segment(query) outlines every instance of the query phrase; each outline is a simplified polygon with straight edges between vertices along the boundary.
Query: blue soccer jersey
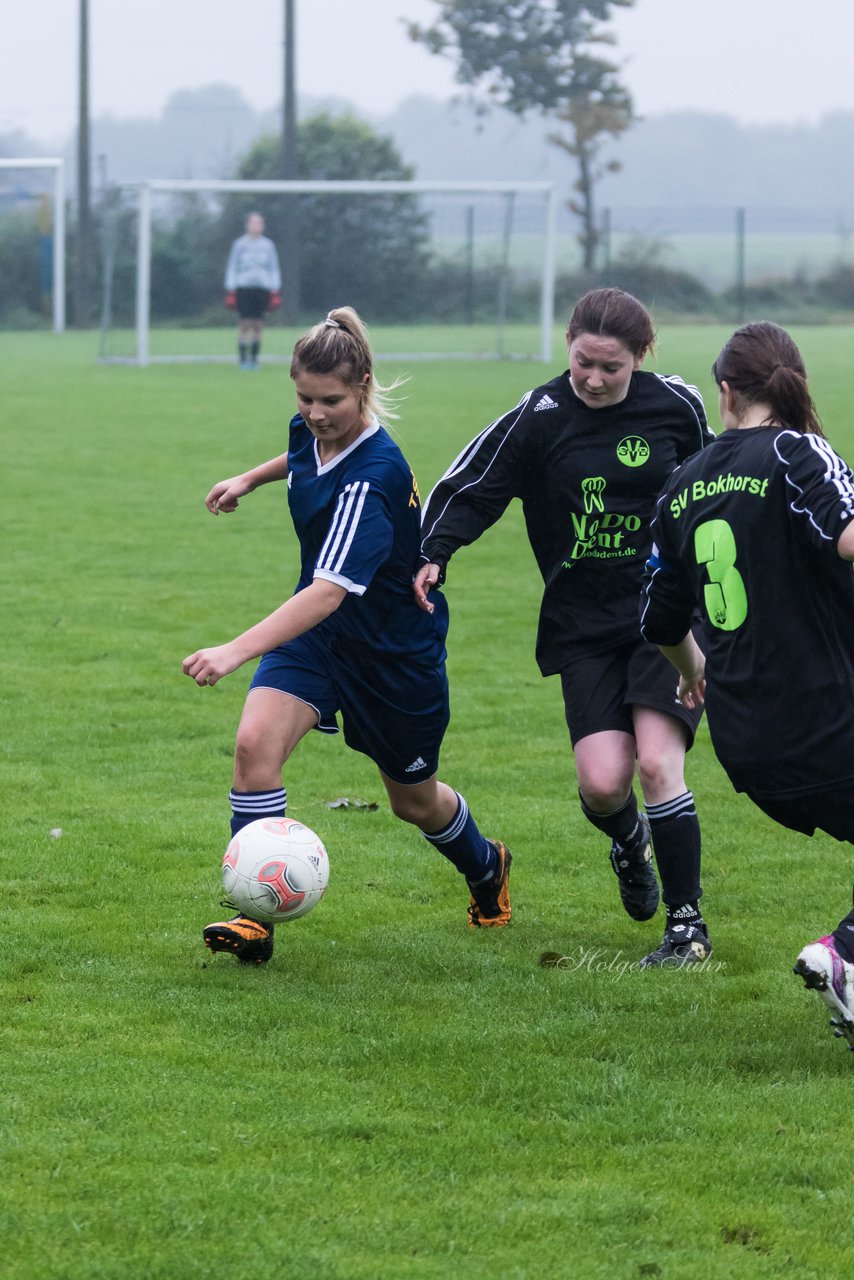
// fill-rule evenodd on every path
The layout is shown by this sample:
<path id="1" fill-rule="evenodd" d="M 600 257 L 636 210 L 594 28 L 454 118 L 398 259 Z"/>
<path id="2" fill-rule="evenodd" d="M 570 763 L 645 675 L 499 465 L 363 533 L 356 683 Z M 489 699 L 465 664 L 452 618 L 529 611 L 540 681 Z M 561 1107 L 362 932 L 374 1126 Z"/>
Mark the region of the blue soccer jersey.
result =
<path id="1" fill-rule="evenodd" d="M 301 551 L 301 569 L 298 592 L 319 576 L 341 586 L 349 593 L 335 612 L 314 629 L 315 637 L 329 642 L 337 653 L 364 669 L 387 659 L 434 665 L 444 663 L 447 608 L 443 597 L 436 592 L 434 614 L 427 614 L 416 605 L 411 582 L 419 561 L 421 507 L 415 478 L 399 447 L 379 423 L 372 424 L 352 445 L 325 464 L 321 462 L 316 440 L 299 414 L 291 420 L 288 456 L 288 497 L 290 510 Z"/>

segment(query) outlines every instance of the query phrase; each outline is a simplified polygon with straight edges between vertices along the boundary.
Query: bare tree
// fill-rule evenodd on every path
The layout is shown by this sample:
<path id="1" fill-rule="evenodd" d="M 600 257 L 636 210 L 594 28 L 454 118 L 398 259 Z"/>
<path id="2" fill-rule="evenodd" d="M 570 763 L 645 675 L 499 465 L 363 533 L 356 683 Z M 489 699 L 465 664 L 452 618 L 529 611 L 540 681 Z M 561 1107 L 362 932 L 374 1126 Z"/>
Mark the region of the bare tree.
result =
<path id="1" fill-rule="evenodd" d="M 457 82 L 470 87 L 475 102 L 484 110 L 493 103 L 522 116 L 534 111 L 553 118 L 562 126 L 548 138 L 577 162 L 577 177 L 573 187 L 578 194 L 568 204 L 581 221 L 580 240 L 585 268 L 592 268 L 599 236 L 594 199 L 596 184 L 604 173 L 619 168 L 618 162 L 602 155 L 606 142 L 627 130 L 634 120 L 631 96 L 618 80 L 619 67 L 597 54 L 601 46 L 614 44 L 614 36 L 600 28 L 616 7 L 631 7 L 635 0 L 435 0 L 439 13 L 432 26 L 406 23 L 410 37 L 436 54 L 455 59 Z"/>

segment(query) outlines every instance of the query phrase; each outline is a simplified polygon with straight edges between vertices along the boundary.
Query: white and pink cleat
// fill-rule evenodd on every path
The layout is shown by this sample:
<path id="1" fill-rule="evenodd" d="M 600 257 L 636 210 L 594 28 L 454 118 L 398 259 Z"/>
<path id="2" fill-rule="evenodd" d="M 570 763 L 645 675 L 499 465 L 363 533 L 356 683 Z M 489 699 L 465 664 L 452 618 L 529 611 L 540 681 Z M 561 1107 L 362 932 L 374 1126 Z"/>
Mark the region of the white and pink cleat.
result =
<path id="1" fill-rule="evenodd" d="M 854 1051 L 854 966 L 839 955 L 832 935 L 827 935 L 805 946 L 798 956 L 794 968 L 794 973 L 802 978 L 807 988 L 816 991 L 832 1013 L 831 1024 L 835 1035 L 846 1040 L 850 1048 Z"/>

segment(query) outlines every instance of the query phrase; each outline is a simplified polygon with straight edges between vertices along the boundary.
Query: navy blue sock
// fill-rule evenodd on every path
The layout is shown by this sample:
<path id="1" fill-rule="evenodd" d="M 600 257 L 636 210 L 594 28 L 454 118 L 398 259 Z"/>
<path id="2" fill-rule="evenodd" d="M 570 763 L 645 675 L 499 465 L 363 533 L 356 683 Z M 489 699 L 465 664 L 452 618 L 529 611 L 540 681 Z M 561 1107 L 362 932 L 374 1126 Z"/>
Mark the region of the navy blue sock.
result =
<path id="1" fill-rule="evenodd" d="M 269 791 L 260 791 L 240 792 L 232 789 L 229 795 L 229 800 L 232 808 L 231 831 L 232 837 L 248 824 L 258 819 L 269 817 L 284 817 L 286 813 L 286 791 L 284 787 Z"/>
<path id="2" fill-rule="evenodd" d="M 494 849 L 480 832 L 464 798 L 456 792 L 459 803 L 454 817 L 445 829 L 431 833 L 422 831 L 422 835 L 432 844 L 472 883 L 478 883 L 493 874 L 497 865 L 497 855 Z"/>

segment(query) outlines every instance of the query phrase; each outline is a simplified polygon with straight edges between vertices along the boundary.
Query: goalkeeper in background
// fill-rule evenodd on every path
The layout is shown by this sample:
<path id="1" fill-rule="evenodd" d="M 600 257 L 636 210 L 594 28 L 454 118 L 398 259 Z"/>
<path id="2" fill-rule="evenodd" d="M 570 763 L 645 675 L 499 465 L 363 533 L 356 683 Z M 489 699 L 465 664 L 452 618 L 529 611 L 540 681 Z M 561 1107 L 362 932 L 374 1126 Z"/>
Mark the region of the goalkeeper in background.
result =
<path id="1" fill-rule="evenodd" d="M 244 234 L 234 241 L 229 253 L 225 274 L 226 306 L 237 309 L 239 318 L 238 345 L 240 368 L 244 370 L 257 370 L 265 315 L 280 304 L 281 274 L 278 256 L 274 243 L 264 235 L 265 221 L 261 213 L 253 212 L 248 215 Z"/>

